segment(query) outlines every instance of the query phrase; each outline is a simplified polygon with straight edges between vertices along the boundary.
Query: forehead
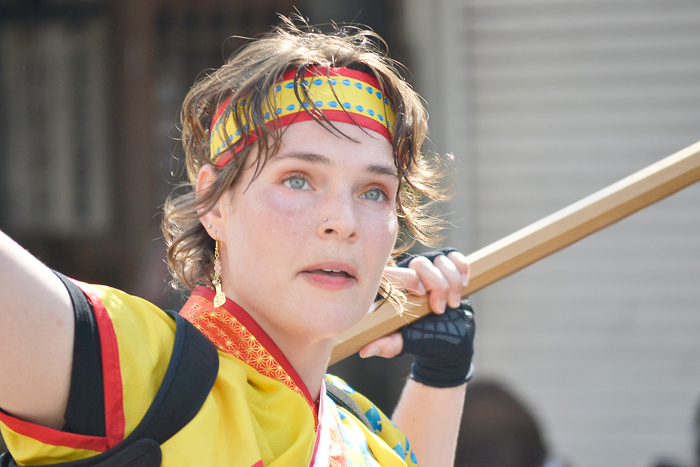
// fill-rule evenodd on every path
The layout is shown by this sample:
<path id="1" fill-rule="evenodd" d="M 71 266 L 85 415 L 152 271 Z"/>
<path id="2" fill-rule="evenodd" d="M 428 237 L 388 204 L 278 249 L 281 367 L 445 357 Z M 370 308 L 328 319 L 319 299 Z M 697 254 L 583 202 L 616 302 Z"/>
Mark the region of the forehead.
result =
<path id="1" fill-rule="evenodd" d="M 326 161 L 331 163 L 337 158 L 349 158 L 359 163 L 379 165 L 389 168 L 392 174 L 397 173 L 392 146 L 384 136 L 374 131 L 351 124 L 339 122 L 334 122 L 331 128 L 314 121 L 305 121 L 290 125 L 283 130 L 280 149 L 271 160 L 285 158 L 291 154 L 300 153 L 318 154 L 326 157 Z"/>

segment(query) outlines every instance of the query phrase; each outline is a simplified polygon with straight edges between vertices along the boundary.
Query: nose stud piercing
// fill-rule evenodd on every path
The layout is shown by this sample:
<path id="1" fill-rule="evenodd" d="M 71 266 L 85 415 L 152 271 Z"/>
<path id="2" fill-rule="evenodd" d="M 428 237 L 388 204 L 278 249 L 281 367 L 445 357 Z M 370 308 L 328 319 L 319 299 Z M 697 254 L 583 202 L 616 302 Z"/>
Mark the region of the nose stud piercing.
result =
<path id="1" fill-rule="evenodd" d="M 325 217 L 323 221 L 325 222 L 329 221 L 328 220 L 327 216 L 326 219 Z"/>

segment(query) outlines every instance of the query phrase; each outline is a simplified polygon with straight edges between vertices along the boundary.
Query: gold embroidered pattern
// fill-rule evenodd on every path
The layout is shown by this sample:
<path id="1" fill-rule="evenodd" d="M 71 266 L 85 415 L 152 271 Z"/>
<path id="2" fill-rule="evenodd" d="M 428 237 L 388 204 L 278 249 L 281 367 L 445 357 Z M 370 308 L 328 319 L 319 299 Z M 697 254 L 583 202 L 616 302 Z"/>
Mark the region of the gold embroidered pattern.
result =
<path id="1" fill-rule="evenodd" d="M 308 401 L 305 395 L 290 376 L 279 363 L 265 348 L 252 333 L 232 315 L 223 308 L 214 308 L 213 303 L 201 296 L 193 294 L 180 313 L 191 322 L 222 351 L 233 356 L 249 365 L 262 374 L 281 382 Z M 312 405 L 312 410 L 316 410 Z"/>

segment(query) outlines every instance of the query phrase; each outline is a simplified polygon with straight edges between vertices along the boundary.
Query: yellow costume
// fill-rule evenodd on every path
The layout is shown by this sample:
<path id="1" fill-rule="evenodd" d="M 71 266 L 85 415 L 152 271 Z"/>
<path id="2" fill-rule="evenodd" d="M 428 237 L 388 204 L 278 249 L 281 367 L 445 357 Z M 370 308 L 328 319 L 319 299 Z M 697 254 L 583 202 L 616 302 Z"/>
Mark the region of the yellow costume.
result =
<path id="1" fill-rule="evenodd" d="M 295 371 L 274 343 L 245 311 L 229 300 L 220 308 L 213 308 L 214 291 L 200 286 L 192 295 L 181 313 L 217 346 L 219 355 L 219 371 L 215 384 L 200 410 L 191 422 L 162 445 L 162 466 L 225 466 L 230 467 L 291 466 L 381 466 L 404 467 L 416 465 L 415 457 L 405 437 L 376 407 L 336 377 L 325 378 L 345 391 L 360 407 L 371 424 L 372 431 L 347 410 L 336 405 L 323 389 L 318 407 Z M 0 411 L 0 428 L 12 455 L 19 465 L 34 465 L 66 462 L 91 457 L 114 447 L 132 432 L 146 413 L 163 379 L 173 346 L 175 323 L 167 314 L 148 302 L 107 287 L 79 284 L 92 306 L 99 330 L 104 384 L 105 436 L 91 436 L 69 433 L 29 423 Z"/>

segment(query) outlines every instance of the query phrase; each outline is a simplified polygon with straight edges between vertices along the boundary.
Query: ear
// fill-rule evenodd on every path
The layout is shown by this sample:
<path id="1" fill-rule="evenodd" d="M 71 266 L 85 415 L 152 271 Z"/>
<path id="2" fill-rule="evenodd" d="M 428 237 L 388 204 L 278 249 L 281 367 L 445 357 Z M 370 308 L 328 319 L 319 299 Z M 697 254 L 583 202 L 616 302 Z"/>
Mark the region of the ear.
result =
<path id="1" fill-rule="evenodd" d="M 217 173 L 215 168 L 211 164 L 206 164 L 199 170 L 196 187 L 196 196 L 198 203 L 202 200 L 217 178 Z M 215 203 L 212 209 L 200 217 L 199 220 L 212 238 L 217 239 L 217 233 L 221 231 L 222 224 L 220 202 L 220 200 Z M 204 209 L 198 208 L 198 212 L 202 212 Z"/>

